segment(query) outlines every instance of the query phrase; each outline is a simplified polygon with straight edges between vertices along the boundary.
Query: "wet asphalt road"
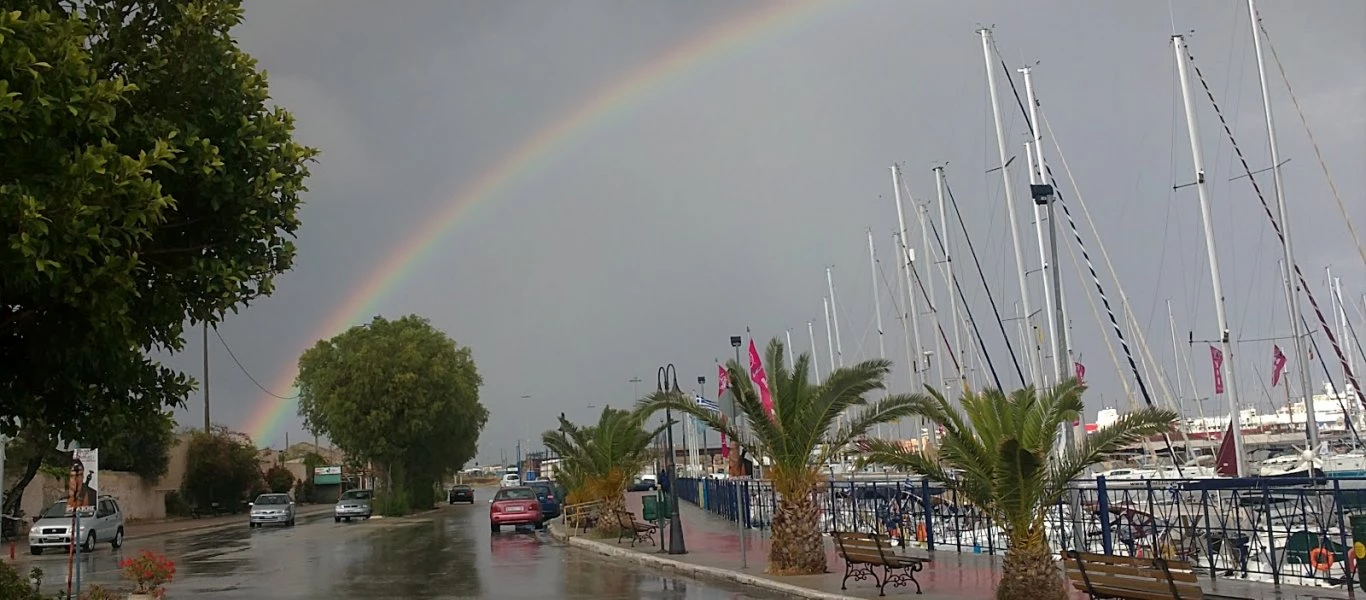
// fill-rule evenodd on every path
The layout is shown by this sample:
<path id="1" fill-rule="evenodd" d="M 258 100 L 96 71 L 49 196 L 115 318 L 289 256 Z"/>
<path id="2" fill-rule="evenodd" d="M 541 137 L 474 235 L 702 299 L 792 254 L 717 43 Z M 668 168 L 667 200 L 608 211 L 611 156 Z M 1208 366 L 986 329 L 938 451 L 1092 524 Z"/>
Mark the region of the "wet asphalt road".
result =
<path id="1" fill-rule="evenodd" d="M 303 517 L 294 528 L 248 529 L 245 516 L 239 528 L 130 540 L 117 552 L 102 544 L 93 555 L 83 557 L 83 581 L 129 589 L 120 580 L 117 562 L 147 548 L 163 553 L 176 562 L 177 576 L 168 587 L 167 598 L 211 598 L 215 600 L 314 599 L 336 600 L 485 598 L 490 599 L 559 599 L 760 600 L 773 597 L 680 578 L 563 546 L 540 532 L 489 532 L 487 501 L 493 490 L 481 490 L 475 505 L 442 506 L 440 510 L 409 518 L 335 524 L 328 514 Z M 36 565 L 45 571 L 43 591 L 54 592 L 65 588 L 67 556 L 19 556 L 20 571 Z"/>

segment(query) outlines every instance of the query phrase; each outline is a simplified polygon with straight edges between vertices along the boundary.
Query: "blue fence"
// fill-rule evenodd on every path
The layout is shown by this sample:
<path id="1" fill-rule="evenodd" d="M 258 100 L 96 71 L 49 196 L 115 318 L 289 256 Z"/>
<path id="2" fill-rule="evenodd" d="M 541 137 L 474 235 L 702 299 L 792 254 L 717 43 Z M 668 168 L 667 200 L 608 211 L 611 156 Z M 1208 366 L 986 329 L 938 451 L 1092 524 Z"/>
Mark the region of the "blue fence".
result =
<path id="1" fill-rule="evenodd" d="M 1366 515 L 1366 479 L 1261 479 L 1110 480 L 1101 477 L 1075 483 L 1046 519 L 1053 549 L 1070 548 L 1130 556 L 1161 556 L 1189 561 L 1211 577 L 1234 577 L 1279 583 L 1343 585 L 1350 579 L 1355 567 L 1350 523 L 1352 515 Z M 818 493 L 823 532 L 851 531 L 884 533 L 905 543 L 930 549 L 992 554 L 1003 551 L 1004 535 L 986 514 L 951 491 L 920 477 L 895 481 L 828 480 Z M 744 519 L 746 527 L 767 530 L 779 500 L 769 481 L 752 480 L 679 479 L 679 497 L 729 521 Z"/>

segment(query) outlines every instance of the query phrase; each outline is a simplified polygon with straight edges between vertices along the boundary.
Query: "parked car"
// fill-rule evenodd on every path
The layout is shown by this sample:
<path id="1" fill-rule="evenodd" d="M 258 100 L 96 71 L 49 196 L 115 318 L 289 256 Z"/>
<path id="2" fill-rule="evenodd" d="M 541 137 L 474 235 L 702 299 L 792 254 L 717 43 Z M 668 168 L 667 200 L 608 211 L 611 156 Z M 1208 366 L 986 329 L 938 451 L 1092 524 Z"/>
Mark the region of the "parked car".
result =
<path id="1" fill-rule="evenodd" d="M 334 510 L 334 522 L 339 522 L 343 520 L 349 521 L 353 518 L 369 519 L 372 515 L 372 508 L 373 490 L 365 489 L 353 489 L 343 493 L 336 504 Z"/>
<path id="2" fill-rule="evenodd" d="M 454 485 L 448 492 L 448 504 L 453 504 L 457 502 L 467 502 L 471 504 L 475 503 L 474 492 L 470 485 Z"/>
<path id="3" fill-rule="evenodd" d="M 281 524 L 287 527 L 294 527 L 296 515 L 294 502 L 289 495 L 281 493 L 269 493 L 258 496 L 254 502 L 250 503 L 249 526 L 253 528 L 263 526 L 267 524 Z"/>
<path id="4" fill-rule="evenodd" d="M 531 525 L 539 528 L 542 522 L 541 505 L 536 496 L 536 492 L 530 487 L 519 486 L 500 489 L 490 501 L 490 519 L 491 531 L 496 532 L 500 531 L 503 525 Z"/>
<path id="5" fill-rule="evenodd" d="M 534 481 L 528 483 L 527 486 L 534 490 L 540 505 L 543 521 L 551 519 L 560 516 L 562 508 L 562 497 L 556 485 L 548 481 Z"/>
<path id="6" fill-rule="evenodd" d="M 500 481 L 500 487 L 517 487 L 522 485 L 521 479 L 517 474 L 509 473 L 504 475 Z"/>
<path id="7" fill-rule="evenodd" d="M 79 532 L 76 539 L 81 541 L 82 552 L 93 552 L 98 542 L 108 541 L 114 549 L 120 548 L 123 542 L 124 530 L 124 516 L 116 500 L 111 496 L 99 496 L 94 506 L 80 508 Z M 73 516 L 65 501 L 59 501 L 50 506 L 41 513 L 30 529 L 28 542 L 30 554 L 39 555 L 46 549 L 58 549 L 65 550 L 70 547 L 72 540 L 71 532 Z"/>
<path id="8" fill-rule="evenodd" d="M 653 476 L 649 478 L 637 478 L 629 485 L 628 490 L 630 492 L 642 492 L 655 490 L 656 485 Z"/>

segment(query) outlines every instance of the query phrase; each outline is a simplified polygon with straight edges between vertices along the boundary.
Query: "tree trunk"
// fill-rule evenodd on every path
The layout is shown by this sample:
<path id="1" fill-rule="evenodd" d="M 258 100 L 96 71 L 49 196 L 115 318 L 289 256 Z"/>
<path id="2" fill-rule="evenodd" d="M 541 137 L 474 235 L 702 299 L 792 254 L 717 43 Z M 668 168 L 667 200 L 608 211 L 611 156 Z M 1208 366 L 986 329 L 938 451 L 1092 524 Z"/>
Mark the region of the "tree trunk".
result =
<path id="1" fill-rule="evenodd" d="M 769 572 L 778 575 L 794 575 L 817 574 L 828 572 L 824 541 L 819 529 L 819 508 L 809 489 L 805 493 L 781 495 L 772 521 L 773 533 L 770 547 Z"/>
<path id="2" fill-rule="evenodd" d="M 1008 543 L 1002 567 L 1002 575 L 996 593 L 997 600 L 1066 600 L 1068 595 L 1062 575 L 1056 564 L 1042 531 L 1031 531 L 1017 539 L 1013 536 Z"/>
<path id="3" fill-rule="evenodd" d="M 614 537 L 619 535 L 622 528 L 616 512 L 626 510 L 624 494 L 617 493 L 608 496 L 603 499 L 602 509 L 599 514 L 596 528 L 600 535 Z"/>

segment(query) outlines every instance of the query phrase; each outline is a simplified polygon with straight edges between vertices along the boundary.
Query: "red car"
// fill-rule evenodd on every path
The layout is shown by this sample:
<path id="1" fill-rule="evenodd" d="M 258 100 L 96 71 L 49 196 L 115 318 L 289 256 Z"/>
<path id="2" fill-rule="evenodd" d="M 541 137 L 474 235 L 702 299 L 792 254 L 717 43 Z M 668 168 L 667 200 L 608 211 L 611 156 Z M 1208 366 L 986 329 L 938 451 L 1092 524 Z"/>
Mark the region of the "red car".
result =
<path id="1" fill-rule="evenodd" d="M 490 523 L 492 532 L 498 532 L 503 525 L 529 525 L 540 528 L 542 519 L 540 503 L 534 490 L 529 487 L 509 487 L 500 489 L 490 503 Z"/>

